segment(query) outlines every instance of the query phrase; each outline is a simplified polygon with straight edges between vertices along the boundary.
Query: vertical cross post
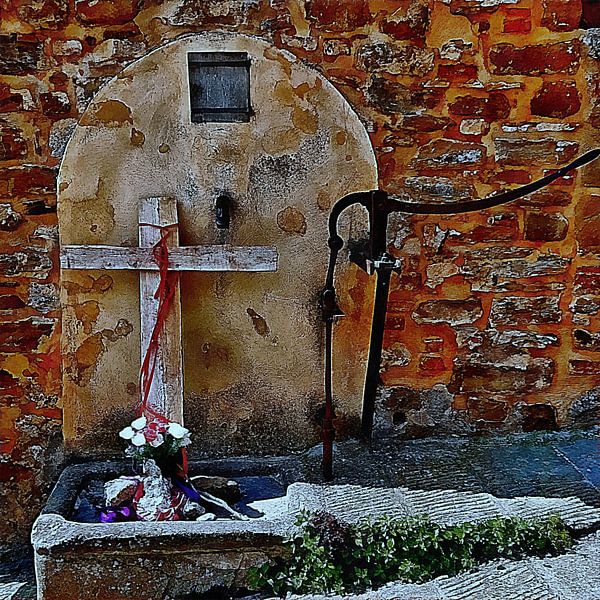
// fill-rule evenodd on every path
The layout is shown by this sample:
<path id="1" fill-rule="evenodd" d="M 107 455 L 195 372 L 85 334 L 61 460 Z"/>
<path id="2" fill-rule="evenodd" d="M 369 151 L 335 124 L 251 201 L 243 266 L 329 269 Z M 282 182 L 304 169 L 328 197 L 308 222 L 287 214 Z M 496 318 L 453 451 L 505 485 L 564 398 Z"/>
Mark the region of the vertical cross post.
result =
<path id="1" fill-rule="evenodd" d="M 160 345 L 157 352 L 155 372 L 148 399 L 148 405 L 168 419 L 183 423 L 183 371 L 180 285 L 178 279 L 171 307 L 160 336 Z M 176 199 L 167 197 L 144 198 L 139 205 L 139 247 L 144 248 L 151 248 L 160 240 L 161 231 L 157 226 L 178 225 Z M 159 284 L 160 276 L 157 271 L 140 271 L 139 279 L 140 291 L 141 337 L 141 359 L 144 360 L 157 317 L 158 301 L 154 296 Z M 179 243 L 178 227 L 173 227 L 167 240 L 168 247 L 177 247 Z"/>

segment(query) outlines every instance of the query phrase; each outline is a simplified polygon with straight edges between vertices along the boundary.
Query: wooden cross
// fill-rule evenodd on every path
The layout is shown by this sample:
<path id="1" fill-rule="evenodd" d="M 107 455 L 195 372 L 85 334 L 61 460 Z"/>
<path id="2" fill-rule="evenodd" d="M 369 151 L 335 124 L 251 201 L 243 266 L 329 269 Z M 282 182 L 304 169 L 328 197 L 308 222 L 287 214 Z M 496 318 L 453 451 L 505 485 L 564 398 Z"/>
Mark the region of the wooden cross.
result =
<path id="1" fill-rule="evenodd" d="M 65 245 L 61 251 L 61 269 L 123 269 L 140 271 L 140 328 L 142 361 L 145 356 L 156 319 L 158 302 L 154 297 L 159 281 L 158 267 L 152 255 L 152 247 L 160 240 L 161 230 L 157 227 L 147 227 L 140 224 L 163 226 L 178 224 L 176 199 L 164 197 L 142 199 L 139 210 L 139 247 L 120 247 L 100 245 Z M 183 372 L 180 287 L 177 281 L 172 305 L 160 337 L 161 344 L 157 357 L 155 374 L 148 399 L 149 406 L 169 419 L 183 423 Z M 179 247 L 178 227 L 174 227 L 168 239 L 169 253 L 169 269 L 176 271 L 232 271 L 261 272 L 276 271 L 278 264 L 277 248 L 266 246 L 237 247 L 220 245 Z"/>

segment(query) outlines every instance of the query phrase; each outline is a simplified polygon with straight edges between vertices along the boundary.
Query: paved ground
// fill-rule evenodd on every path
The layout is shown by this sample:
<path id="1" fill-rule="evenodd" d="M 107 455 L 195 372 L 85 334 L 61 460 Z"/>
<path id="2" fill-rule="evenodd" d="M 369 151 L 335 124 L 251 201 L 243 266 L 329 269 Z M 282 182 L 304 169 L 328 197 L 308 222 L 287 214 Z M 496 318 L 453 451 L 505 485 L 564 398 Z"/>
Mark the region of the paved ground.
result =
<path id="1" fill-rule="evenodd" d="M 439 490 L 450 489 L 491 494 L 500 498 L 520 496 L 577 497 L 590 505 L 600 507 L 600 443 L 597 430 L 573 433 L 568 432 L 497 437 L 435 439 L 404 441 L 389 439 L 376 441 L 369 447 L 357 442 L 345 442 L 336 446 L 334 484 L 348 484 L 392 488 L 400 487 L 412 490 Z M 36 597 L 31 561 L 26 559 L 0 565 L 0 600 L 28 600 Z M 281 466 L 289 481 L 320 482 L 320 448 L 292 459 L 276 458 L 268 461 Z M 542 598 L 600 598 L 600 587 L 595 595 L 576 596 L 554 595 L 556 587 L 549 587 L 550 591 L 521 597 Z M 440 595 L 439 589 L 434 596 L 367 596 L 371 598 L 457 598 L 451 595 Z M 525 568 L 526 577 L 533 577 L 545 589 L 536 565 Z M 588 555 L 600 558 L 600 541 L 595 537 L 588 542 L 593 545 Z M 486 576 L 494 587 L 496 565 Z M 574 568 L 571 558 L 566 559 L 570 569 Z M 501 565 L 500 571 L 514 572 Z M 477 590 L 482 583 L 472 583 Z"/>

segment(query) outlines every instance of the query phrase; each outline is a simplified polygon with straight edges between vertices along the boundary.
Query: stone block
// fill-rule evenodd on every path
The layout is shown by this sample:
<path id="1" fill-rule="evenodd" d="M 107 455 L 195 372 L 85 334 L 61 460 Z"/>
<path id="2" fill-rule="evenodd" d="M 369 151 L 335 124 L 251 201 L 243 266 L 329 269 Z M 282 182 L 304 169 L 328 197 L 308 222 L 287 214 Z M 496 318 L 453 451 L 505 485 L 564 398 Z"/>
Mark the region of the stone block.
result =
<path id="1" fill-rule="evenodd" d="M 478 352 L 456 359 L 449 389 L 454 393 L 467 394 L 478 394 L 485 393 L 498 394 L 504 393 L 512 395 L 533 393 L 550 387 L 555 373 L 555 364 L 550 358 L 533 358 L 525 352 L 518 353 L 514 352 L 508 354 L 495 352 L 484 354 Z M 498 416 L 499 410 L 497 406 L 494 412 Z"/>
<path id="2" fill-rule="evenodd" d="M 40 0 L 33 2 L 26 0 L 15 0 L 10 4 L 17 16 L 21 21 L 34 28 L 45 29 L 56 29 L 65 23 L 68 15 L 68 0 Z"/>
<path id="3" fill-rule="evenodd" d="M 473 291 L 509 291 L 513 284 L 513 280 L 527 279 L 560 275 L 564 276 L 570 264 L 570 259 L 559 256 L 552 253 L 546 254 L 540 254 L 532 260 L 531 251 L 517 254 L 515 258 L 510 257 L 510 248 L 506 247 L 506 253 L 496 258 L 494 253 L 484 250 L 477 250 L 465 252 L 463 264 L 460 268 L 460 272 L 470 283 Z"/>
<path id="4" fill-rule="evenodd" d="M 579 40 L 542 45 L 531 45 L 520 47 L 507 43 L 498 44 L 491 47 L 489 57 L 493 73 L 501 75 L 539 75 L 557 73 L 575 74 L 579 69 L 581 54 L 581 44 Z"/>
<path id="5" fill-rule="evenodd" d="M 432 49 L 417 46 L 384 42 L 362 44 L 358 49 L 356 55 L 356 64 L 359 69 L 369 72 L 382 71 L 395 75 L 422 77 L 433 70 L 435 54 Z"/>
<path id="6" fill-rule="evenodd" d="M 600 299 L 589 296 L 582 296 L 575 299 L 569 306 L 569 310 L 576 315 L 596 315 L 600 310 Z"/>
<path id="7" fill-rule="evenodd" d="M 47 166 L 26 164 L 24 165 L 11 167 L 0 170 L 0 190 L 6 188 L 5 195 L 16 197 L 21 197 L 25 195 L 40 194 L 52 194 L 56 192 L 56 169 Z"/>
<path id="8" fill-rule="evenodd" d="M 581 98 L 575 81 L 558 81 L 556 82 L 544 82 L 541 88 L 533 97 L 531 101 L 531 113 L 538 116 L 556 118 L 565 118 L 575 114 L 581 109 Z"/>
<path id="9" fill-rule="evenodd" d="M 501 7 L 507 5 L 512 5 L 517 4 L 520 0 L 443 0 L 443 2 L 449 5 L 451 14 L 462 15 L 469 17 L 473 17 L 497 11 Z"/>
<path id="10" fill-rule="evenodd" d="M 28 277 L 36 279 L 44 279 L 48 276 L 52 266 L 52 262 L 47 253 L 30 250 L 24 250 L 11 253 L 0 254 L 0 274 L 6 277 Z"/>
<path id="11" fill-rule="evenodd" d="M 28 291 L 28 306 L 44 314 L 56 310 L 60 307 L 59 294 L 58 288 L 53 284 L 44 284 L 36 282 L 32 282 L 29 286 Z"/>
<path id="12" fill-rule="evenodd" d="M 485 145 L 480 144 L 473 142 L 465 142 L 448 139 L 435 139 L 420 147 L 416 157 L 413 161 L 412 165 L 417 168 L 463 168 L 467 166 L 480 165 L 485 162 L 487 150 Z"/>
<path id="13" fill-rule="evenodd" d="M 8 84 L 0 83 L 0 112 L 8 112 L 24 110 L 24 97 L 21 91 L 13 90 Z"/>
<path id="14" fill-rule="evenodd" d="M 137 522 L 113 524 L 81 523 L 71 520 L 73 506 L 85 478 L 90 475 L 105 481 L 122 473 L 126 468 L 123 463 L 93 463 L 70 467 L 63 472 L 42 514 L 35 523 L 32 534 L 38 581 L 38 599 L 43 600 L 91 600 L 97 598 L 101 588 L 103 598 L 137 600 L 153 597 L 179 597 L 217 594 L 219 588 L 233 589 L 247 587 L 247 570 L 283 555 L 282 541 L 291 528 L 292 520 L 287 513 L 287 502 L 284 498 L 283 512 L 270 518 L 245 521 L 221 520 L 202 522 Z"/>
<path id="15" fill-rule="evenodd" d="M 420 303 L 412 313 L 412 317 L 414 321 L 420 324 L 448 324 L 453 326 L 473 323 L 483 316 L 483 311 L 480 299 L 473 297 L 462 300 L 431 300 Z"/>
<path id="16" fill-rule="evenodd" d="M 587 360 L 581 359 L 570 359 L 569 362 L 569 372 L 571 375 L 588 376 L 596 376 L 600 375 L 600 361 Z"/>
<path id="17" fill-rule="evenodd" d="M 43 54 L 43 45 L 41 42 L 18 39 L 16 35 L 0 35 L 0 75 L 24 75 L 32 73 L 38 70 Z"/>
<path id="18" fill-rule="evenodd" d="M 24 308 L 26 305 L 24 301 L 18 296 L 13 294 L 6 295 L 0 295 L 0 311 L 11 311 L 17 309 Z"/>
<path id="19" fill-rule="evenodd" d="M 600 267 L 593 266 L 589 267 L 580 267 L 576 270 L 573 290 L 574 294 L 585 294 L 600 295 Z"/>
<path id="20" fill-rule="evenodd" d="M 595 352 L 600 352 L 600 333 L 592 332 L 582 329 L 573 329 L 573 335 L 574 347 L 579 350 L 585 350 Z"/>
<path id="21" fill-rule="evenodd" d="M 421 112 L 423 108 L 431 109 L 437 106 L 443 95 L 440 90 L 420 87 L 413 89 L 401 83 L 382 77 L 375 76 L 371 79 L 366 91 L 366 96 L 368 103 L 387 114 L 406 113 L 416 113 Z"/>
<path id="22" fill-rule="evenodd" d="M 0 231 L 15 231 L 23 221 L 22 215 L 13 209 L 12 205 L 8 203 L 0 203 Z"/>
<path id="23" fill-rule="evenodd" d="M 503 422 L 506 418 L 508 414 L 508 403 L 477 396 L 479 397 L 471 397 L 467 399 L 467 409 L 470 419 L 474 421 L 484 421 L 490 423 L 494 423 Z"/>
<path id="24" fill-rule="evenodd" d="M 523 138 L 494 138 L 496 161 L 504 165 L 521 166 L 521 165 L 558 166 L 570 161 L 575 158 L 579 150 L 579 144 L 574 141 L 557 140 L 552 138 L 535 139 Z"/>
<path id="25" fill-rule="evenodd" d="M 490 322 L 493 326 L 500 325 L 516 325 L 520 326 L 534 324 L 554 324 L 559 323 L 562 319 L 562 312 L 560 308 L 560 296 L 554 296 L 522 297 L 511 296 L 504 297 L 495 297 L 492 301 L 492 306 L 490 316 Z"/>
<path id="26" fill-rule="evenodd" d="M 447 117 L 437 116 L 430 114 L 419 114 L 417 115 L 406 115 L 402 117 L 401 128 L 405 130 L 424 133 L 447 130 L 453 127 L 455 123 L 451 118 Z"/>

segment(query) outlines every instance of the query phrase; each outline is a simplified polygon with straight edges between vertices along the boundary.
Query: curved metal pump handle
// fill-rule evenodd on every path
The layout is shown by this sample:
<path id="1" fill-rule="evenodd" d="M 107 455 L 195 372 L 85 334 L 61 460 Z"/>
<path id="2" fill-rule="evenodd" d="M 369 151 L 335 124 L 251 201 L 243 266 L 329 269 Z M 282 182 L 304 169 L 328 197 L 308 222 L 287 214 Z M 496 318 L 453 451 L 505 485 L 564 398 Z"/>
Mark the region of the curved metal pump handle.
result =
<path id="1" fill-rule="evenodd" d="M 330 256 L 326 282 L 321 301 L 323 316 L 326 326 L 325 369 L 325 409 L 323 421 L 323 475 L 326 480 L 333 479 L 332 450 L 335 431 L 333 426 L 334 414 L 332 387 L 332 324 L 343 314 L 337 303 L 334 282 L 334 273 L 338 254 L 345 242 L 339 235 L 337 228 L 339 218 L 342 212 L 354 204 L 361 204 L 368 210 L 370 223 L 370 258 L 376 260 L 385 255 L 387 245 L 386 232 L 388 217 L 391 212 L 428 215 L 441 214 L 456 214 L 482 210 L 505 204 L 542 189 L 570 172 L 600 158 L 600 148 L 588 152 L 569 164 L 530 184 L 486 198 L 446 204 L 408 202 L 394 198 L 380 190 L 352 193 L 338 200 L 333 207 L 328 220 Z M 378 321 L 377 328 L 372 324 L 369 358 L 363 403 L 363 437 L 370 437 L 380 359 L 387 300 L 387 284 L 390 274 L 389 270 L 378 272 L 378 292 L 381 283 L 380 306 L 382 315 L 374 314 Z M 376 308 L 378 295 L 376 291 Z"/>

